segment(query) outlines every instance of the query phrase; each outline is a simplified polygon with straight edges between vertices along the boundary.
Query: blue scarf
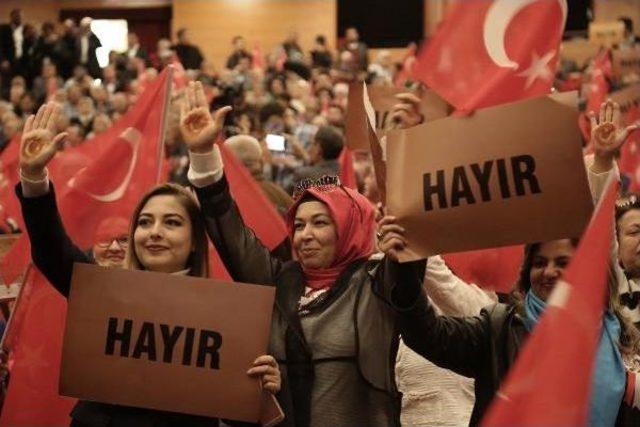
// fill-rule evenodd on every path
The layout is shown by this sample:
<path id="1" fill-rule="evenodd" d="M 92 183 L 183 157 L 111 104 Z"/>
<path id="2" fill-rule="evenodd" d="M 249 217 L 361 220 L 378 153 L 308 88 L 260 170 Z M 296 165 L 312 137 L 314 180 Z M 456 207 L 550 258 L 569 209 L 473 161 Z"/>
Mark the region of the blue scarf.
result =
<path id="1" fill-rule="evenodd" d="M 596 365 L 592 382 L 589 421 L 590 426 L 613 427 L 623 398 L 626 384 L 626 373 L 618 345 L 621 332 L 621 327 L 617 318 L 613 313 L 606 312 L 603 318 L 603 325 L 596 356 Z M 539 298 L 530 290 L 525 297 L 525 326 L 529 332 L 536 325 L 547 304 Z"/>

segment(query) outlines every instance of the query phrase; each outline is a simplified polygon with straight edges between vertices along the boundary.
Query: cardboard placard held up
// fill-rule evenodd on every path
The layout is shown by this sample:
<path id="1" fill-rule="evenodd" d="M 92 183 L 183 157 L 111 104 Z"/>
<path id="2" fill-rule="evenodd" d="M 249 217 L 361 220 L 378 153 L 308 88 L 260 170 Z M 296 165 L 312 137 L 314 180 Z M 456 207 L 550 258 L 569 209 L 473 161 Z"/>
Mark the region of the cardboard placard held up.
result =
<path id="1" fill-rule="evenodd" d="M 592 22 L 589 26 L 589 41 L 594 44 L 608 48 L 610 48 L 621 43 L 624 39 L 625 28 L 623 23 L 619 21 L 612 21 L 608 22 Z"/>
<path id="2" fill-rule="evenodd" d="M 472 117 L 450 117 L 404 130 L 390 131 L 387 135 L 387 206 L 389 211 L 406 230 L 409 246 L 401 255 L 401 261 L 421 259 L 434 254 L 454 252 L 579 236 L 588 222 L 592 206 L 582 154 L 580 132 L 577 126 L 576 92 L 561 95 L 562 101 L 548 96 L 476 111 Z M 572 107 L 565 104 L 567 95 L 573 97 Z"/>
<path id="3" fill-rule="evenodd" d="M 370 121 L 380 139 L 393 126 L 390 116 L 393 106 L 399 102 L 395 95 L 402 93 L 413 92 L 421 98 L 420 112 L 424 115 L 425 122 L 445 117 L 451 112 L 451 106 L 435 92 L 429 89 L 420 89 L 416 92 L 409 89 L 392 86 L 366 86 L 360 82 L 350 84 L 349 89 L 348 108 L 346 116 L 346 140 L 350 150 L 370 150 L 367 121 L 367 113 L 363 104 L 363 94 L 365 87 L 368 94 L 369 100 L 374 112 L 374 118 Z"/>
<path id="4" fill-rule="evenodd" d="M 615 91 L 609 94 L 609 98 L 613 101 L 619 104 L 623 113 L 626 113 L 630 107 L 640 105 L 640 83 L 636 83 L 628 86 L 623 89 Z"/>
<path id="5" fill-rule="evenodd" d="M 222 282 L 209 279 L 132 270 L 106 269 L 91 265 L 75 264 L 68 306 L 59 392 L 67 396 L 115 404 L 252 422 L 260 420 L 263 398 L 258 381 L 245 373 L 257 356 L 266 353 L 275 291 L 273 287 Z"/>
<path id="6" fill-rule="evenodd" d="M 633 75 L 640 76 L 640 49 L 634 48 L 627 49 L 616 49 L 612 51 L 612 70 L 614 79 L 619 80 L 623 80 L 628 76 Z"/>

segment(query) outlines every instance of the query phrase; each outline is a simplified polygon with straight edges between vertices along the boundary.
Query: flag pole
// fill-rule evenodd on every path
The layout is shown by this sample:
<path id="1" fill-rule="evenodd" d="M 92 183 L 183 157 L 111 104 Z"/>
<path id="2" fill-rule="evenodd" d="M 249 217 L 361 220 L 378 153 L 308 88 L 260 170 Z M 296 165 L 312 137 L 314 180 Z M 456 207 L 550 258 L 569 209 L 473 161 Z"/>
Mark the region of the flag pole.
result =
<path id="1" fill-rule="evenodd" d="M 162 178 L 161 175 L 163 170 L 162 165 L 162 160 L 164 153 L 164 149 L 168 124 L 167 116 L 172 96 L 173 84 L 173 74 L 175 70 L 173 65 L 168 65 L 168 75 L 165 82 L 166 88 L 166 94 L 163 107 L 161 122 L 160 144 L 158 145 L 157 162 L 157 168 L 156 184 L 159 184 Z"/>

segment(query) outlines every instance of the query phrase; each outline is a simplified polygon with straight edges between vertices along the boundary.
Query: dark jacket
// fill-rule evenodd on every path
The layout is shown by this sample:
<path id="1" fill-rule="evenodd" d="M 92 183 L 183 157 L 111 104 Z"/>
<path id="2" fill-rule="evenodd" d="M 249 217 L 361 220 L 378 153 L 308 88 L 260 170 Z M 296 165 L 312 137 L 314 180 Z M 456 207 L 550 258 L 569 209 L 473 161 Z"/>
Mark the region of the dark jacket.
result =
<path id="1" fill-rule="evenodd" d="M 102 77 L 102 71 L 98 62 L 96 52 L 97 48 L 102 47 L 100 40 L 92 31 L 88 36 L 88 40 L 87 63 L 82 63 L 81 61 L 82 57 L 81 36 L 78 36 L 75 41 L 75 64 L 81 64 L 85 66 L 88 72 L 94 79 Z"/>
<path id="2" fill-rule="evenodd" d="M 513 364 L 528 335 L 520 311 L 515 305 L 497 304 L 484 308 L 479 316 L 462 318 L 437 315 L 433 307 L 426 298 L 417 298 L 417 303 L 407 315 L 401 318 L 401 322 L 408 322 L 413 328 L 405 328 L 403 340 L 407 346 L 436 365 L 475 380 L 475 403 L 469 425 L 478 425 L 493 399 L 503 379 Z M 631 419 L 630 408 L 623 402 L 616 426 L 639 425 Z"/>
<path id="3" fill-rule="evenodd" d="M 0 62 L 5 60 L 9 61 L 13 66 L 15 62 L 15 50 L 16 52 L 13 36 L 13 27 L 9 24 L 2 24 L 0 27 Z M 26 52 L 23 48 L 23 54 Z"/>
<path id="4" fill-rule="evenodd" d="M 187 70 L 192 69 L 199 70 L 204 59 L 198 47 L 190 44 L 177 44 L 173 47 L 180 60 L 183 66 Z"/>
<path id="5" fill-rule="evenodd" d="M 92 262 L 91 258 L 72 243 L 65 230 L 58 212 L 54 189 L 52 183 L 49 193 L 38 197 L 26 198 L 22 195 L 21 185 L 17 184 L 16 193 L 21 203 L 24 220 L 31 244 L 32 260 L 49 281 L 66 298 L 69 293 L 72 271 L 74 262 L 85 263 Z M 94 402 L 79 401 L 71 412 L 72 426 L 101 427 L 215 427 L 219 424 L 217 419 L 204 417 Z M 245 426 L 250 424 L 232 422 L 234 425 Z"/>
<path id="6" fill-rule="evenodd" d="M 313 354 L 301 325 L 298 303 L 305 290 L 305 280 L 300 263 L 293 261 L 283 262 L 270 254 L 250 229 L 245 226 L 235 203 L 231 197 L 225 177 L 209 187 L 196 189 L 207 223 L 207 230 L 219 254 L 231 276 L 236 281 L 276 286 L 276 298 L 272 322 L 269 352 L 278 359 L 282 375 L 282 389 L 277 397 L 286 415 L 283 425 L 294 426 L 320 425 L 326 420 L 311 419 L 311 395 L 316 377 L 317 363 L 331 362 L 336 360 Z M 337 301 L 350 309 L 348 320 L 341 328 L 355 335 L 355 354 L 340 358 L 346 363 L 353 363 L 369 388 L 386 394 L 386 407 L 373 409 L 383 412 L 382 418 L 389 420 L 387 425 L 399 425 L 399 395 L 396 388 L 394 370 L 399 334 L 405 333 L 396 322 L 403 309 L 392 304 L 392 295 L 409 293 L 401 302 L 408 301 L 413 304 L 412 298 L 423 297 L 416 289 L 420 289 L 425 266 L 424 262 L 399 264 L 386 260 L 362 260 L 351 263 L 339 276 L 319 309 L 329 310 Z M 366 399 L 351 392 L 340 399 Z M 354 298 L 345 304 L 345 295 L 356 294 Z M 334 421 L 331 425 L 345 425 L 345 421 Z M 362 421 L 356 425 L 380 425 Z M 405 327 L 411 328 L 410 323 L 404 322 Z M 366 420 L 368 414 L 362 414 L 362 419 Z M 337 396 L 326 396 L 329 400 Z M 396 282 L 404 285 L 396 287 Z"/>

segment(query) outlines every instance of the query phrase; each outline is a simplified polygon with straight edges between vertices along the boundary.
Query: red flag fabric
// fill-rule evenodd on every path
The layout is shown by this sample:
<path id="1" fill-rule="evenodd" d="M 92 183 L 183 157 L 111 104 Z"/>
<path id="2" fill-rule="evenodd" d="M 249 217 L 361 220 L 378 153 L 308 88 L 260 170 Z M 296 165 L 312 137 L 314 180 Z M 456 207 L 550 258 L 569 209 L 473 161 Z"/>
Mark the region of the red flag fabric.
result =
<path id="1" fill-rule="evenodd" d="M 62 342 L 64 330 L 66 307 L 66 301 L 46 280 L 37 269 L 33 269 L 23 285 L 30 288 L 29 295 L 21 295 L 24 317 L 11 343 L 9 363 L 11 378 L 0 418 L 0 426 L 22 427 L 43 426 L 63 426 L 70 424 L 69 414 L 77 399 L 59 396 L 58 389 Z"/>
<path id="2" fill-rule="evenodd" d="M 591 69 L 592 67 L 588 92 L 586 95 L 587 99 L 586 113 L 593 112 L 598 113 L 600 109 L 601 104 L 606 101 L 610 89 L 609 80 L 612 76 L 612 69 L 611 54 L 609 50 L 603 50 L 592 60 Z"/>
<path id="3" fill-rule="evenodd" d="M 164 117 L 169 98 L 170 70 L 165 70 L 146 90 L 132 109 L 110 130 L 73 150 L 74 156 L 65 155 L 55 158 L 56 162 L 49 170 L 56 185 L 59 208 L 68 233 L 78 246 L 88 248 L 92 246 L 96 227 L 110 217 L 128 217 L 141 196 L 157 182 L 160 166 L 161 143 L 164 130 Z M 39 273 L 35 277 L 23 325 L 14 340 L 12 378 L 0 420 L 0 426 L 68 425 L 68 412 L 73 401 L 59 396 L 57 390 L 66 302 Z M 28 255 L 29 251 L 28 239 L 24 235 L 8 254 L 10 260 Z M 78 152 L 92 159 L 70 179 L 56 179 L 75 167 Z"/>
<path id="4" fill-rule="evenodd" d="M 567 0 L 550 1 L 522 0 L 456 0 L 440 28 L 419 54 L 415 68 L 415 77 L 425 83 L 459 110 L 468 111 L 546 94 L 550 91 L 559 57 L 558 53 L 567 13 Z"/>
<path id="5" fill-rule="evenodd" d="M 454 273 L 467 283 L 473 283 L 485 289 L 491 290 L 502 293 L 509 293 L 517 281 L 524 254 L 524 249 L 523 245 L 494 248 L 449 254 L 443 255 L 445 262 Z"/>
<path id="6" fill-rule="evenodd" d="M 617 194 L 617 183 L 611 182 L 590 223 L 569 265 L 547 301 L 547 306 L 537 325 L 532 332 L 482 422 L 483 426 L 585 426 L 588 422 L 592 378 L 600 333 L 607 289 L 607 275 L 611 240 L 613 235 L 614 205 Z"/>
<path id="7" fill-rule="evenodd" d="M 272 250 L 282 243 L 288 236 L 287 228 L 282 217 L 267 198 L 249 172 L 223 144 L 219 144 L 224 166 L 225 175 L 229 183 L 231 193 L 238 206 L 241 215 L 246 225 L 252 229 L 263 245 Z"/>
<path id="8" fill-rule="evenodd" d="M 357 182 L 355 174 L 353 156 L 351 150 L 345 146 L 341 152 L 338 160 L 340 168 L 339 175 L 340 180 L 342 184 L 346 187 L 357 190 Z"/>

